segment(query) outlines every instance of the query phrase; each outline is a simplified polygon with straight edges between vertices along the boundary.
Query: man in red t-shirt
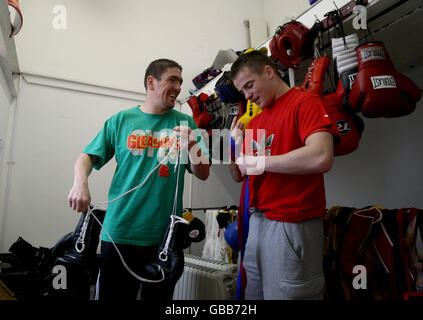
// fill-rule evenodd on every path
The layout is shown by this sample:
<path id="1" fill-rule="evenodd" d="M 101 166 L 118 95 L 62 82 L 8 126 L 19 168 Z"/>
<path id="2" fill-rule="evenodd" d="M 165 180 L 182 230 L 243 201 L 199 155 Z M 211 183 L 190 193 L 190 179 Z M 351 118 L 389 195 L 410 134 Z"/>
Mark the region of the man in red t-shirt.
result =
<path id="1" fill-rule="evenodd" d="M 249 100 L 256 103 L 263 111 L 250 121 L 242 138 L 243 123 L 234 121 L 230 131 L 235 141 L 243 141 L 242 152 L 230 166 L 231 174 L 235 181 L 241 182 L 248 176 L 250 218 L 248 235 L 243 260 L 247 281 L 245 292 L 245 299 L 322 299 L 324 282 L 322 266 L 323 228 L 322 221 L 326 207 L 323 173 L 330 170 L 333 160 L 333 136 L 337 134 L 331 130 L 332 122 L 325 110 L 323 100 L 317 95 L 306 92 L 299 88 L 291 88 L 284 82 L 272 61 L 263 52 L 253 51 L 241 55 L 232 66 L 230 75 L 236 88 Z"/>

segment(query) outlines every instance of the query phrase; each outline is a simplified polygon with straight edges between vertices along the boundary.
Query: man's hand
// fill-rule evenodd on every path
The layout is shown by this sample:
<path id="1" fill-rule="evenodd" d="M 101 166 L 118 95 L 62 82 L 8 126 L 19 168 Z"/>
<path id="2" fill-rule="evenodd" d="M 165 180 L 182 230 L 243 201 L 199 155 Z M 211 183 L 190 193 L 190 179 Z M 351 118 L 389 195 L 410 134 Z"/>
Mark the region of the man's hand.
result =
<path id="1" fill-rule="evenodd" d="M 188 150 L 188 152 L 191 150 L 192 146 L 196 144 L 196 139 L 195 135 L 190 127 L 186 126 L 175 126 L 173 130 L 176 135 L 180 137 L 180 144 L 181 148 Z"/>
<path id="2" fill-rule="evenodd" d="M 91 198 L 87 182 L 75 181 L 71 190 L 68 196 L 68 202 L 70 207 L 74 210 L 78 212 L 86 212 L 91 202 Z"/>
<path id="3" fill-rule="evenodd" d="M 243 181 L 243 175 L 240 170 L 238 166 L 235 162 L 237 157 L 239 157 L 241 153 L 243 141 L 243 132 L 244 124 L 238 121 L 240 117 L 235 117 L 232 122 L 230 129 L 230 139 L 231 137 L 230 145 L 230 149 L 229 151 L 231 155 L 231 161 L 229 165 L 229 170 L 232 177 L 234 181 L 239 182 Z"/>
<path id="4" fill-rule="evenodd" d="M 92 171 L 93 165 L 97 160 L 97 157 L 95 156 L 82 153 L 78 158 L 75 163 L 74 168 L 74 183 L 69 193 L 68 198 L 68 203 L 70 207 L 74 210 L 78 212 L 86 212 L 91 202 L 91 198 L 90 193 L 88 187 L 88 177 Z"/>
<path id="5" fill-rule="evenodd" d="M 255 156 L 251 156 L 245 155 L 241 153 L 239 157 L 237 158 L 235 163 L 237 164 L 239 169 L 242 176 L 251 175 L 258 175 L 262 174 L 265 170 L 265 156 L 263 155 Z"/>
<path id="6" fill-rule="evenodd" d="M 210 163 L 208 157 L 203 154 L 200 147 L 197 143 L 196 138 L 196 132 L 187 126 L 178 126 L 173 129 L 175 134 L 180 136 L 180 147 L 184 149 L 188 150 L 189 157 L 191 164 L 191 170 L 194 175 L 201 180 L 206 180 L 209 175 L 209 169 Z"/>
<path id="7" fill-rule="evenodd" d="M 239 118 L 240 117 L 235 117 L 232 122 L 231 126 L 230 131 L 231 136 L 234 141 L 236 145 L 241 145 L 243 141 L 243 133 L 244 125 L 242 122 L 238 122 Z"/>

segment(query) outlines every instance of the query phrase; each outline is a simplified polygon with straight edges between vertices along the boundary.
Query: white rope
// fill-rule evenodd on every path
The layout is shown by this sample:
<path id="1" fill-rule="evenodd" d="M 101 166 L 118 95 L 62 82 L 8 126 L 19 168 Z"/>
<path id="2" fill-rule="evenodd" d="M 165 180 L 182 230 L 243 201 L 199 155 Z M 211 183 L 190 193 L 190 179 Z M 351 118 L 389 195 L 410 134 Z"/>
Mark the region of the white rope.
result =
<path id="1" fill-rule="evenodd" d="M 147 279 L 142 277 L 137 274 L 131 269 L 129 267 L 126 263 L 121 253 L 112 239 L 110 235 L 107 230 L 91 210 L 95 210 L 95 206 L 93 209 L 89 208 L 88 211 L 90 215 L 92 215 L 106 233 L 108 237 L 112 243 L 118 254 L 120 258 L 123 265 L 128 272 L 138 280 L 144 282 L 155 283 L 163 281 L 165 277 L 163 269 L 158 265 L 160 271 L 162 275 L 162 278 L 158 280 L 153 280 Z"/>
<path id="2" fill-rule="evenodd" d="M 106 233 L 111 242 L 116 250 L 120 258 L 123 265 L 128 272 L 138 280 L 144 282 L 155 283 L 163 281 L 165 277 L 163 269 L 158 265 L 159 270 L 162 275 L 162 279 L 158 280 L 153 280 L 144 278 L 135 273 L 132 269 L 129 268 L 117 246 L 110 235 L 108 231 L 94 214 L 93 211 L 97 209 L 106 210 L 101 208 L 99 204 L 108 204 L 114 202 L 118 200 L 124 196 L 142 187 L 146 182 L 152 174 L 167 159 L 177 144 L 178 140 L 177 138 L 166 156 L 154 167 L 141 184 L 131 189 L 119 196 L 112 200 L 105 202 L 101 202 L 98 204 L 94 204 L 92 208 L 89 206 L 87 213 L 87 216 L 92 215 Z M 177 159 L 177 161 L 178 171 L 176 184 L 176 188 L 174 200 L 173 210 L 171 215 L 176 215 L 176 207 L 178 191 L 179 182 L 180 164 L 180 160 Z M 171 233 L 166 242 L 164 250 L 160 253 L 164 253 L 167 255 L 167 250 L 170 240 Z M 84 243 L 78 239 L 77 244 L 81 244 L 84 248 Z M 181 151 L 178 151 L 178 159 L 181 154 Z M 172 218 L 172 228 L 174 223 Z M 161 261 L 166 261 L 167 257 L 166 259 Z"/>
<path id="3" fill-rule="evenodd" d="M 174 199 L 172 212 L 171 216 L 176 216 L 177 200 L 179 182 L 180 166 L 181 161 L 180 157 L 182 156 L 180 149 L 177 155 L 177 164 L 175 164 L 175 168 L 174 172 L 176 170 L 176 166 L 178 167 L 177 174 L 176 189 Z M 172 223 L 170 229 L 169 227 L 169 232 L 165 245 L 163 249 L 159 254 L 158 256 L 160 260 L 164 262 L 167 261 L 167 255 L 168 249 L 173 232 L 173 228 L 176 223 L 174 219 L 172 219 Z"/>

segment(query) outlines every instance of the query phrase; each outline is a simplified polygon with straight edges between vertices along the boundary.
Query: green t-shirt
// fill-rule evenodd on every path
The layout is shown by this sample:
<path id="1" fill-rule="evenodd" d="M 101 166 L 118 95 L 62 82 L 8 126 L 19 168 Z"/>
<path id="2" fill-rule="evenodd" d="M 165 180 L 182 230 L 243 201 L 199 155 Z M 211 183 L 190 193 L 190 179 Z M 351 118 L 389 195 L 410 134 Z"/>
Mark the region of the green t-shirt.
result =
<path id="1" fill-rule="evenodd" d="M 167 114 L 148 114 L 143 112 L 137 107 L 122 111 L 109 118 L 102 129 L 82 152 L 99 157 L 93 167 L 98 170 L 115 155 L 117 166 L 109 191 L 108 200 L 110 201 L 142 183 L 150 173 L 167 154 L 174 144 L 176 139 L 172 129 L 176 126 L 185 125 L 195 130 L 197 127 L 192 117 L 172 109 Z M 163 237 L 171 215 L 173 211 L 178 169 L 177 162 L 178 149 L 176 144 L 169 156 L 161 167 L 154 171 L 143 186 L 113 202 L 109 203 L 103 225 L 115 243 L 140 245 L 144 246 L 159 245 Z M 175 214 L 181 217 L 182 211 L 182 200 L 185 170 L 190 166 L 188 154 L 184 149 L 180 162 L 177 203 Z M 110 242 L 108 235 L 103 231 L 101 236 L 102 240 Z"/>

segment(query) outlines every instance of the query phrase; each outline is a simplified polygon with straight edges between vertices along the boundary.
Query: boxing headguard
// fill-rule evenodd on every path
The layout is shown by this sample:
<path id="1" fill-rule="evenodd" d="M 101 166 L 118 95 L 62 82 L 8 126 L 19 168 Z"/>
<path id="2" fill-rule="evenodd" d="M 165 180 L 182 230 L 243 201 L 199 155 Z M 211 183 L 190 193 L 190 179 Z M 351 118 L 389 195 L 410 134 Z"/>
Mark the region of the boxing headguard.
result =
<path id="1" fill-rule="evenodd" d="M 269 44 L 270 51 L 273 57 L 287 67 L 294 68 L 302 62 L 303 57 L 307 55 L 306 52 L 311 46 L 309 45 L 311 42 L 308 36 L 310 30 L 301 23 L 293 20 L 281 26 L 276 30 L 275 34 Z"/>

